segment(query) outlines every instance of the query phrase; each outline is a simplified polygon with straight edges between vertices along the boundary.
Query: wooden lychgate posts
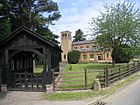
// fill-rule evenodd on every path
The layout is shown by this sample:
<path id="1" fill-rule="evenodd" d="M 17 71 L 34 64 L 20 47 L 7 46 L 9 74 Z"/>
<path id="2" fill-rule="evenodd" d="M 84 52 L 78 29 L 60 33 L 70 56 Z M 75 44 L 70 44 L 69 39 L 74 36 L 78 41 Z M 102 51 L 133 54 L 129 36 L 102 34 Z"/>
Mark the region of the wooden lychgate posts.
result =
<path id="1" fill-rule="evenodd" d="M 54 69 L 52 69 L 52 73 L 53 77 L 52 75 L 53 79 L 53 91 L 55 91 L 55 76 Z"/>
<path id="2" fill-rule="evenodd" d="M 0 43 L 0 75 L 2 74 L 2 78 L 0 77 L 0 83 L 8 86 L 9 90 L 21 90 L 28 91 L 26 90 L 36 91 L 34 90 L 41 91 L 46 91 L 46 90 L 45 86 L 52 83 L 53 82 L 52 77 L 52 73 L 51 69 L 57 67 L 59 68 L 59 60 L 62 51 L 58 45 L 58 44 L 54 42 L 49 40 L 37 33 L 31 30 L 24 26 L 22 26 L 20 27 L 9 35 L 7 38 Z M 42 60 L 43 71 L 40 73 L 36 73 L 35 70 L 36 69 L 34 65 L 37 58 L 37 57 Z M 59 69 L 54 69 L 55 71 L 59 72 Z"/>

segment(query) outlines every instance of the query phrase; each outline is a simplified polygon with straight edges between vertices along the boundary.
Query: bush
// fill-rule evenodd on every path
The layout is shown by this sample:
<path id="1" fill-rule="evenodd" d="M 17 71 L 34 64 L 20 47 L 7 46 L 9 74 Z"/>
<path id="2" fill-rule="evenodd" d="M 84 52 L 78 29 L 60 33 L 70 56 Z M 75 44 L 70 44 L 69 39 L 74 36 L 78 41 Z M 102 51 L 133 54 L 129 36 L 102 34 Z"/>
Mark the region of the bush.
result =
<path id="1" fill-rule="evenodd" d="M 116 61 L 116 63 L 126 63 L 130 62 L 130 61 L 133 57 L 133 51 L 131 49 L 127 48 L 120 48 L 119 50 L 118 48 L 118 53 Z"/>
<path id="2" fill-rule="evenodd" d="M 75 64 L 79 62 L 80 54 L 81 53 L 77 50 L 73 50 L 69 52 L 68 55 L 68 62 L 71 64 Z"/>

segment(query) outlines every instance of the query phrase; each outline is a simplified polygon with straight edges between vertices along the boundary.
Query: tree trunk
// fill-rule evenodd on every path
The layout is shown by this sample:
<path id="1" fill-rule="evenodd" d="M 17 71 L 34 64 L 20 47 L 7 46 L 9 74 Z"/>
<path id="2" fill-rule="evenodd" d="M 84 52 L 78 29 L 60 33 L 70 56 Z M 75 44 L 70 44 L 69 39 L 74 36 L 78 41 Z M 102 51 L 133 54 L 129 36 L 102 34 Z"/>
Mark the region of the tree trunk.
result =
<path id="1" fill-rule="evenodd" d="M 113 48 L 112 53 L 112 67 L 115 67 L 116 59 L 117 49 L 115 48 Z"/>
<path id="2" fill-rule="evenodd" d="M 115 59 L 112 58 L 112 67 L 115 67 Z"/>

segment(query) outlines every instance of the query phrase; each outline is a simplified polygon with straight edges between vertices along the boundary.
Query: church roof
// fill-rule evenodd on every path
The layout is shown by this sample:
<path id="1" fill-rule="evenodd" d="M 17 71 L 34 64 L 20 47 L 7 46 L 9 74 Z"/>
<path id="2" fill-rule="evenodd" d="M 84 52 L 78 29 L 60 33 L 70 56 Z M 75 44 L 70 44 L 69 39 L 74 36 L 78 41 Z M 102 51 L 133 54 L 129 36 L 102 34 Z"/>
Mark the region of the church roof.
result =
<path id="1" fill-rule="evenodd" d="M 93 42 L 92 40 L 83 40 L 85 41 L 80 41 L 72 42 L 72 45 L 76 45 L 83 44 L 89 44 Z"/>
<path id="2" fill-rule="evenodd" d="M 106 51 L 111 49 L 109 48 L 97 47 L 93 48 L 84 48 L 78 49 L 78 51 L 83 52 L 91 52 L 102 51 Z"/>
<path id="3" fill-rule="evenodd" d="M 92 52 L 101 51 L 103 49 L 99 48 L 80 48 L 82 49 L 77 49 L 81 52 Z"/>

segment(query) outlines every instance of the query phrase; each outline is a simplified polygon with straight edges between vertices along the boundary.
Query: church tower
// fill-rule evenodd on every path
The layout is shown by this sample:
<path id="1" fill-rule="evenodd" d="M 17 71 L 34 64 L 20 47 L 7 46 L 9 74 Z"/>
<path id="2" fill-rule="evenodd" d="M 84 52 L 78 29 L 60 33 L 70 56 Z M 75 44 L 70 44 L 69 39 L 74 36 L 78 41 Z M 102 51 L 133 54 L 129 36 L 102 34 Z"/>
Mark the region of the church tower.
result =
<path id="1" fill-rule="evenodd" d="M 61 58 L 62 56 L 62 62 L 67 62 L 67 56 L 68 52 L 72 49 L 72 41 L 71 32 L 69 31 L 65 31 L 61 32 L 61 48 L 63 52 Z"/>

